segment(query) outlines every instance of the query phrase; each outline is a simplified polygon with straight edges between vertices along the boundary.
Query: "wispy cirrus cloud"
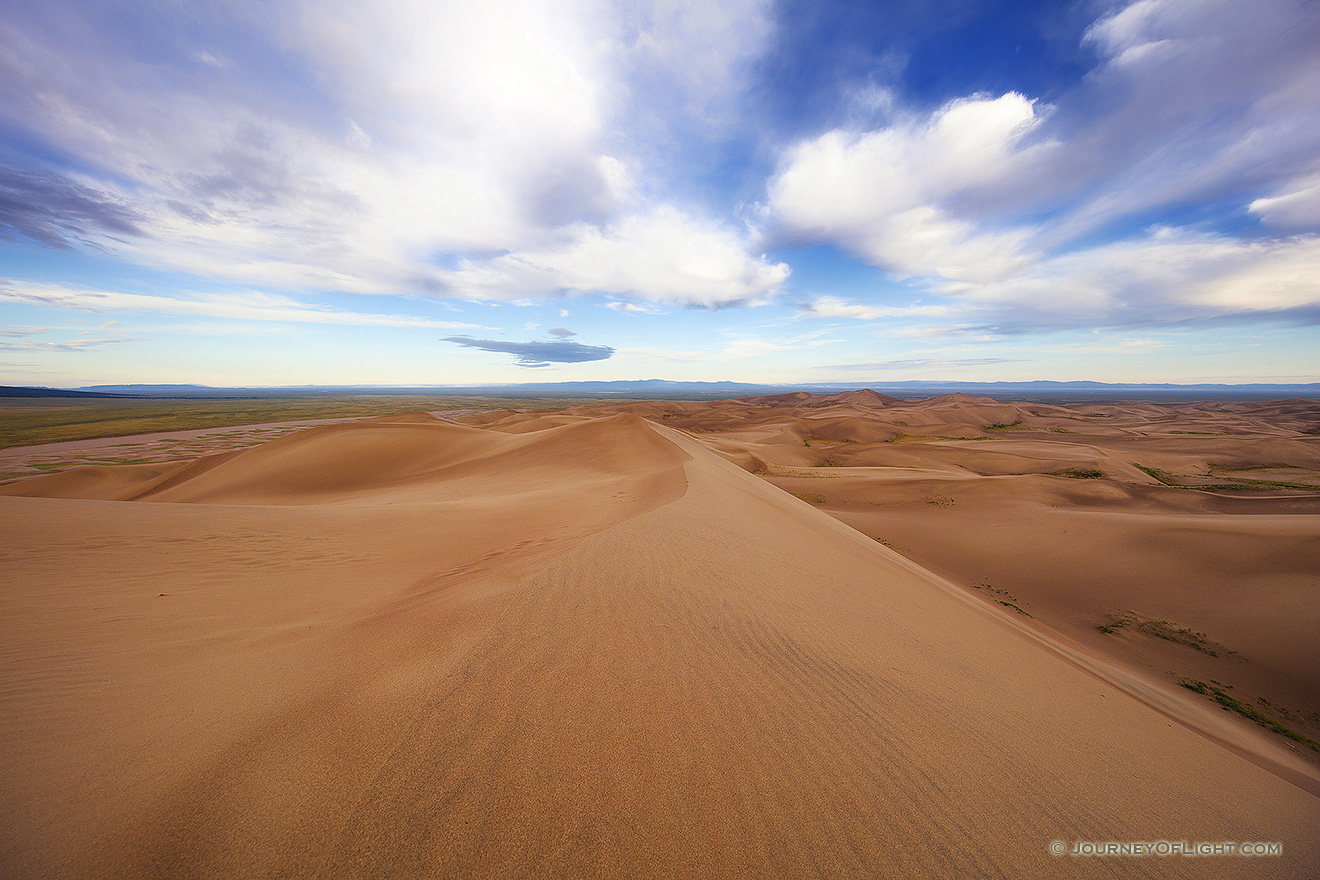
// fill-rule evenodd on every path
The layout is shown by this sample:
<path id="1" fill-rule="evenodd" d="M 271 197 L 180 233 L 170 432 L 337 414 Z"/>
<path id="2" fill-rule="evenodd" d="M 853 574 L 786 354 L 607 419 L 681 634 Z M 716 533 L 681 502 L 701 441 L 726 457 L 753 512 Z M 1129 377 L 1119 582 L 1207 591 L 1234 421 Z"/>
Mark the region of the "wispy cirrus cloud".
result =
<path id="1" fill-rule="evenodd" d="M 116 326 L 115 322 L 107 321 L 94 330 L 81 330 L 69 339 L 69 329 L 45 327 L 15 327 L 0 329 L 0 350 L 34 352 L 81 352 L 121 343 L 143 341 L 140 337 L 118 334 L 95 336 Z M 62 339 L 47 339 L 37 338 L 57 334 L 66 337 Z"/>
<path id="2" fill-rule="evenodd" d="M 41 170 L 20 170 L 0 165 L 0 238 L 15 241 L 28 240 L 45 246 L 68 250 L 77 245 L 96 245 L 103 237 L 142 236 L 140 214 L 125 201 L 96 190 L 61 175 Z"/>
<path id="3" fill-rule="evenodd" d="M 972 313 L 1002 332 L 1017 332 L 1044 327 L 1107 326 L 1142 326 L 1223 319 L 1284 319 L 1299 323 L 1320 323 L 1320 236 L 1310 235 L 1251 241 L 1172 228 L 1158 228 L 1140 237 L 1064 254 L 1041 262 L 1015 277 L 995 284 L 944 283 L 933 288 L 959 300 Z"/>
<path id="4" fill-rule="evenodd" d="M 913 369 L 926 370 L 1026 362 L 1022 358 L 982 358 L 948 359 L 930 358 L 932 359 L 913 359 L 831 365 L 818 368 L 824 370 L 853 371 L 891 371 Z"/>
<path id="5" fill-rule="evenodd" d="M 0 282 L 0 301 L 103 314 L 121 311 L 174 316 L 201 316 L 252 321 L 408 328 L 468 329 L 479 326 L 469 323 L 437 320 L 405 315 L 391 315 L 344 311 L 306 302 L 284 295 L 256 292 L 212 294 L 197 293 L 189 297 L 148 295 L 117 291 L 97 290 L 11 280 Z"/>
<path id="6" fill-rule="evenodd" d="M 820 296 L 813 300 L 799 303 L 798 310 L 799 317 L 820 318 L 846 318 L 866 321 L 900 317 L 937 317 L 949 314 L 953 310 L 947 305 L 880 306 L 849 302 L 843 298 L 832 296 Z"/>
<path id="7" fill-rule="evenodd" d="M 0 341 L 0 350 L 9 351 L 48 352 L 81 352 L 106 346 L 130 342 L 141 341 L 141 338 L 122 336 L 114 337 L 78 339 L 59 341 L 27 339 L 12 342 Z"/>

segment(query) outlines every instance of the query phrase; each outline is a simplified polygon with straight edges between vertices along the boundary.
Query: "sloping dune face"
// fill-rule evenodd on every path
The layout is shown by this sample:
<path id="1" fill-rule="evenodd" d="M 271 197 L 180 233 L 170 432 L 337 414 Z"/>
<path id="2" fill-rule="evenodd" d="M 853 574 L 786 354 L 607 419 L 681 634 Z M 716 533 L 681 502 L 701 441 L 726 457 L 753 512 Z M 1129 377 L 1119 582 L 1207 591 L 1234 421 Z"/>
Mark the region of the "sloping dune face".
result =
<path id="1" fill-rule="evenodd" d="M 1073 876 L 1095 868 L 1117 876 L 1204 876 L 1204 860 L 1106 859 L 1098 866 L 1048 852 L 1052 840 L 1280 841 L 1281 856 L 1215 861 L 1215 876 L 1316 876 L 1320 799 L 1138 700 L 1080 658 L 1029 633 L 863 535 L 743 471 L 683 434 L 629 416 L 549 420 L 542 430 L 457 427 L 422 418 L 376 420 L 311 432 L 116 485 L 131 502 L 101 499 L 105 480 L 79 477 L 97 500 L 71 498 L 72 478 L 27 481 L 24 497 L 0 497 L 7 577 L 0 634 L 0 752 L 4 770 L 0 861 L 12 876 L 815 877 Z"/>
<path id="2" fill-rule="evenodd" d="M 1316 763 L 1320 756 L 1320 641 L 1314 637 L 1320 600 L 1320 400 L 1295 400 L 1158 404 L 1149 402 L 1046 404 L 952 395 L 926 400 L 879 400 L 851 391 L 846 395 L 787 395 L 731 401 L 619 404 L 579 413 L 633 410 L 692 435 L 718 454 L 810 503 L 1032 627 L 1064 636 L 1178 694 L 1196 690 L 1206 705 L 1236 701 L 1240 714 L 1230 716 L 1246 731 L 1273 730 L 1277 743 Z"/>

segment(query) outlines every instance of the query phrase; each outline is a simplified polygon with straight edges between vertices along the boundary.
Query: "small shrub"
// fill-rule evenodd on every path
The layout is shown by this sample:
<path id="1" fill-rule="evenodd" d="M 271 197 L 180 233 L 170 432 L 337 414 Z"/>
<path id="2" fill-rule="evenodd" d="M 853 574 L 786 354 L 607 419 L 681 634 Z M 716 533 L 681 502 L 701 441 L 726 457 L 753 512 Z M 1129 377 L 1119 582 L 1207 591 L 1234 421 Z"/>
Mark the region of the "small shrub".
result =
<path id="1" fill-rule="evenodd" d="M 1106 472 L 1097 469 L 1079 468 L 1069 468 L 1052 473 L 1053 475 L 1076 479 L 1101 479 L 1106 477 Z"/>
<path id="2" fill-rule="evenodd" d="M 999 600 L 999 604 L 1013 609 L 1021 614 L 1031 618 L 1033 616 L 1014 603 L 1009 601 Z"/>

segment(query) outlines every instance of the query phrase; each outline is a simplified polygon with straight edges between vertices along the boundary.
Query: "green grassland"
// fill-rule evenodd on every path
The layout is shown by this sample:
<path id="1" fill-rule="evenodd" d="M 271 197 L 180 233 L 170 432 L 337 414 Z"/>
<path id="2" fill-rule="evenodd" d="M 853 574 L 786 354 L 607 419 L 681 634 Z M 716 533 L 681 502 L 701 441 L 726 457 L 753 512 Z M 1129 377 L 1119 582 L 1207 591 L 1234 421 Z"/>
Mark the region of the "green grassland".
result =
<path id="1" fill-rule="evenodd" d="M 179 398 L 137 399 L 12 398 L 0 399 L 0 449 L 54 442 L 124 436 L 148 433 L 318 419 L 369 417 L 412 411 L 527 409 L 550 410 L 578 404 L 602 402 L 598 400 L 558 398 L 516 398 L 422 395 L 345 395 L 341 396 L 183 399 Z"/>

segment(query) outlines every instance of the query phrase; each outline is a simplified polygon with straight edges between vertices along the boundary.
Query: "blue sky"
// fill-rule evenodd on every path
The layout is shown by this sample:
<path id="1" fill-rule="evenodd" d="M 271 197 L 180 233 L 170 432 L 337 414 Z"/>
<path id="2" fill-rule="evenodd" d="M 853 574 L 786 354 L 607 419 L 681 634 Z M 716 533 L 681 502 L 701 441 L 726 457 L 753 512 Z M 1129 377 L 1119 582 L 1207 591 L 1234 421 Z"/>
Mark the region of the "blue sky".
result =
<path id="1" fill-rule="evenodd" d="M 0 384 L 202 383 L 215 385 L 429 384 L 657 378 L 785 383 L 1051 379 L 1138 382 L 1312 382 L 1320 371 L 1320 5 L 1289 0 L 1151 0 L 1077 3 L 908 0 L 863 3 L 667 2 L 358 0 L 49 2 L 11 5 L 0 23 Z"/>

